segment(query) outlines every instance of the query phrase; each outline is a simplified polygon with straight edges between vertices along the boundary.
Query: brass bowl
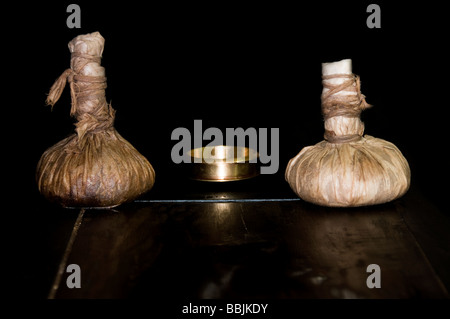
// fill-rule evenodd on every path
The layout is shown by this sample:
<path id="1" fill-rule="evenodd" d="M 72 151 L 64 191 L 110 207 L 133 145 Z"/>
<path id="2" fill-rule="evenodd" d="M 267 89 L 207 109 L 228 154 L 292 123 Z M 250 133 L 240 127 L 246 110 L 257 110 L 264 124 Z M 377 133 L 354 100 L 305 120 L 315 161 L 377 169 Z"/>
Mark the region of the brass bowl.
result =
<path id="1" fill-rule="evenodd" d="M 199 181 L 222 182 L 242 180 L 254 177 L 259 175 L 259 166 L 258 161 L 259 155 L 257 151 L 246 147 L 242 147 L 219 145 L 221 146 L 208 146 L 190 150 L 189 155 L 191 164 L 188 164 L 189 168 L 189 174 L 191 178 Z"/>

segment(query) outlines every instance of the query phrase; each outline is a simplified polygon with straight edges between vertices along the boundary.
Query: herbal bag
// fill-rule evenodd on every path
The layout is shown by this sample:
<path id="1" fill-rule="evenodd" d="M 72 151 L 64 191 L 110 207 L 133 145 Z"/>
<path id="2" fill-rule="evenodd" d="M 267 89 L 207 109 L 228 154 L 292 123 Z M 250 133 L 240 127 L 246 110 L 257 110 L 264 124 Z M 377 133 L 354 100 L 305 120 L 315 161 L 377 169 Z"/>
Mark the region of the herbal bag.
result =
<path id="1" fill-rule="evenodd" d="M 76 132 L 45 151 L 37 165 L 36 178 L 39 190 L 47 199 L 58 202 L 65 207 L 113 207 L 132 200 L 151 189 L 155 180 L 155 172 L 148 160 L 117 132 L 113 126 L 115 111 L 106 101 L 105 95 L 106 83 L 105 70 L 100 64 L 104 46 L 104 39 L 98 32 L 77 36 L 68 44 L 71 54 L 70 67 L 54 83 L 47 98 L 47 104 L 53 106 L 58 101 L 67 82 L 69 82 L 72 102 L 70 114 L 77 119 Z"/>
<path id="2" fill-rule="evenodd" d="M 322 64 L 323 87 L 322 96 L 322 110 L 325 128 L 324 140 L 315 145 L 303 148 L 300 153 L 289 161 L 285 174 L 285 178 L 295 193 L 304 200 L 319 205 L 335 207 L 345 207 L 370 205 L 388 202 L 400 197 L 408 190 L 410 183 L 410 169 L 407 161 L 395 145 L 387 141 L 367 135 L 363 136 L 364 130 L 364 125 L 360 118 L 361 111 L 369 107 L 360 91 L 360 78 L 352 73 L 352 62 L 349 58 L 341 61 Z"/>

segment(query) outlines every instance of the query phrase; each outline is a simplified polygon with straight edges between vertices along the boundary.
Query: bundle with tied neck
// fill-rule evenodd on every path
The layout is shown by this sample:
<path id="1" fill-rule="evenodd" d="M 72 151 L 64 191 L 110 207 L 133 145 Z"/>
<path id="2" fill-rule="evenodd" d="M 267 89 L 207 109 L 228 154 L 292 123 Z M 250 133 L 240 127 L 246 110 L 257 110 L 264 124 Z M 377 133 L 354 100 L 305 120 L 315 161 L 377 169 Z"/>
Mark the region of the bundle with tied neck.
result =
<path id="1" fill-rule="evenodd" d="M 361 91 L 360 77 L 352 73 L 352 62 L 349 58 L 341 61 L 322 64 L 323 87 L 322 98 L 322 109 L 325 129 L 324 140 L 313 146 L 305 147 L 293 158 L 288 163 L 285 174 L 285 178 L 293 190 L 298 196 L 306 201 L 323 206 L 340 207 L 362 206 L 386 203 L 404 195 L 409 188 L 410 182 L 410 169 L 407 161 L 395 145 L 387 141 L 364 134 L 364 124 L 360 119 L 361 111 L 370 107 Z"/>
<path id="2" fill-rule="evenodd" d="M 115 114 L 114 109 L 106 101 L 105 93 L 106 85 L 105 70 L 100 64 L 104 46 L 104 38 L 97 32 L 78 36 L 68 43 L 71 55 L 70 67 L 57 79 L 51 88 L 46 102 L 53 107 L 60 97 L 67 82 L 70 86 L 72 104 L 70 114 L 77 120 L 75 133 L 46 150 L 39 161 L 36 176 L 39 190 L 49 200 L 58 202 L 65 207 L 93 207 L 102 208 L 113 207 L 132 200 L 151 189 L 155 180 L 155 172 L 148 160 L 117 132 L 113 126 Z"/>

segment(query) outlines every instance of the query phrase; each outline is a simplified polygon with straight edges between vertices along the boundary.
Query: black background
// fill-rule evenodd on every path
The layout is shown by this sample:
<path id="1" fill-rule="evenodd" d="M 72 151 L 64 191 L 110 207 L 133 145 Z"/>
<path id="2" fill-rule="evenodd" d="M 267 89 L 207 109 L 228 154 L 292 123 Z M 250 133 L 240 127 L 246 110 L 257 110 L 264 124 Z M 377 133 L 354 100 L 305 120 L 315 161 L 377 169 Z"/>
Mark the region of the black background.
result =
<path id="1" fill-rule="evenodd" d="M 193 130 L 194 119 L 203 119 L 203 130 L 209 127 L 280 128 L 280 166 L 275 178 L 282 181 L 287 162 L 305 146 L 315 144 L 323 139 L 323 122 L 320 109 L 321 79 L 321 63 L 349 58 L 353 59 L 353 72 L 361 76 L 363 94 L 374 107 L 362 113 L 367 134 L 393 142 L 403 153 L 411 165 L 413 183 L 432 201 L 443 208 L 447 188 L 444 183 L 447 172 L 446 135 L 447 89 L 438 77 L 446 72 L 440 62 L 445 59 L 443 7 L 384 1 L 375 2 L 381 7 L 381 29 L 368 29 L 366 8 L 372 1 L 299 3 L 295 4 L 226 2 L 143 4 L 131 2 L 77 2 L 81 8 L 81 29 L 69 29 L 66 24 L 68 2 L 62 1 L 54 4 L 15 4 L 3 14 L 12 17 L 3 27 L 6 58 L 2 63 L 9 83 L 6 94 L 4 125 L 12 124 L 3 137 L 14 153 L 7 174 L 12 195 L 31 203 L 40 196 L 34 178 L 36 165 L 44 150 L 72 133 L 74 120 L 69 116 L 70 96 L 68 88 L 52 110 L 45 105 L 46 95 L 56 78 L 69 66 L 70 54 L 67 45 L 76 35 L 99 31 L 106 40 L 102 61 L 108 80 L 107 99 L 117 111 L 115 125 L 118 132 L 135 146 L 153 165 L 157 173 L 156 191 L 159 183 L 168 192 L 180 179 L 170 157 L 170 151 L 176 142 L 171 140 L 171 132 L 179 126 Z"/>

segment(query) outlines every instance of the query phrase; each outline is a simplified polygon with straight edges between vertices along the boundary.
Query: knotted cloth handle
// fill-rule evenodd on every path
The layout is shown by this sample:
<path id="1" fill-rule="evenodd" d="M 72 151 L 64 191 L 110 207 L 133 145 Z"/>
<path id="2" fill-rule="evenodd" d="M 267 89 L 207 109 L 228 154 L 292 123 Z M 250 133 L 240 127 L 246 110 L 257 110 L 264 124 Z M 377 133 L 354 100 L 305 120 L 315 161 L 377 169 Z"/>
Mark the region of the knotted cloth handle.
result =
<path id="1" fill-rule="evenodd" d="M 335 74 L 331 75 L 322 75 L 323 80 L 322 84 L 324 88 L 329 89 L 322 96 L 321 100 L 322 106 L 322 113 L 325 121 L 326 120 L 333 117 L 339 116 L 351 118 L 359 118 L 362 110 L 369 108 L 372 106 L 366 102 L 365 97 L 361 92 L 360 77 L 354 74 Z M 325 130 L 324 138 L 329 142 L 338 144 L 357 141 L 362 138 L 359 134 L 341 135 L 336 135 L 334 131 Z M 340 84 L 332 84 L 325 81 L 332 79 L 346 79 Z M 353 94 L 336 94 L 339 92 L 344 92 L 355 93 Z"/>
<path id="2" fill-rule="evenodd" d="M 46 100 L 46 104 L 53 107 L 60 98 L 67 82 L 70 86 L 71 98 L 72 102 L 70 116 L 76 116 L 78 123 L 76 123 L 76 130 L 80 141 L 84 137 L 87 132 L 91 132 L 108 129 L 113 126 L 115 111 L 110 105 L 106 103 L 105 90 L 107 86 L 106 77 L 102 76 L 89 76 L 80 74 L 81 70 L 89 63 L 96 63 L 100 64 L 102 57 L 85 54 L 78 52 L 73 52 L 71 56 L 71 68 L 65 70 L 52 86 Z M 81 107 L 84 103 L 95 100 L 99 101 L 93 106 L 85 107 Z"/>

